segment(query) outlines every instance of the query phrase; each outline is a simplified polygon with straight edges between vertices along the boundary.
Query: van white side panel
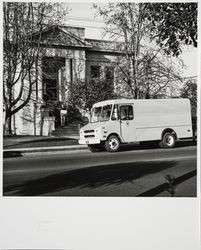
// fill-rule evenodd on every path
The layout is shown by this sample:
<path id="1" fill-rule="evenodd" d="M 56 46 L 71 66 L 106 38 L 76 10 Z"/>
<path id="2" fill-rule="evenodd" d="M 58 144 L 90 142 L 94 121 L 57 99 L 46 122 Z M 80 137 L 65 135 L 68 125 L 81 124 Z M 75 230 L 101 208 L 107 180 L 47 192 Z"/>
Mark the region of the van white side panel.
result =
<path id="1" fill-rule="evenodd" d="M 161 140 L 161 135 L 164 130 L 168 128 L 173 129 L 176 133 L 178 138 L 192 137 L 191 114 L 190 107 L 190 103 L 188 100 L 176 99 L 169 100 L 169 99 L 160 100 L 156 100 L 136 102 L 134 102 L 134 116 L 136 128 L 136 136 L 138 141 L 153 140 Z"/>
<path id="2" fill-rule="evenodd" d="M 163 126 L 165 127 L 146 128 L 138 128 L 136 129 L 137 139 L 138 141 L 161 140 L 161 135 L 163 132 L 167 127 Z M 171 130 L 172 128 L 175 132 L 177 136 L 177 138 L 181 138 L 192 137 L 192 130 L 191 126 L 185 126 L 181 127 L 171 126 Z"/>
<path id="3" fill-rule="evenodd" d="M 104 138 L 103 138 L 105 141 L 107 137 L 111 134 L 116 134 L 120 136 L 121 136 L 120 127 L 120 121 L 118 120 L 112 120 L 110 121 L 105 123 L 104 126 L 105 128 L 103 132 L 104 134 L 103 133 Z"/>

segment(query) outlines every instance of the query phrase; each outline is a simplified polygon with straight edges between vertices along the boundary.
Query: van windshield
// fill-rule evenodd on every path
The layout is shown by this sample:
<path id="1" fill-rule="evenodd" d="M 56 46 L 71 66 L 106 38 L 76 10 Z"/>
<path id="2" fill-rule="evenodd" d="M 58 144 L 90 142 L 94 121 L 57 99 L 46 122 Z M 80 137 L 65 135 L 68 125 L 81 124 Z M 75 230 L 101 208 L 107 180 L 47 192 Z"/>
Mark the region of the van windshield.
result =
<path id="1" fill-rule="evenodd" d="M 91 120 L 92 124 L 94 122 L 99 122 L 100 120 L 101 115 L 101 111 L 102 107 L 96 107 L 92 109 L 92 113 Z"/>
<path id="2" fill-rule="evenodd" d="M 107 106 L 103 106 L 101 114 L 101 121 L 108 121 L 110 118 L 111 113 L 112 105 L 105 105 Z"/>
<path id="3" fill-rule="evenodd" d="M 96 107 L 92 109 L 91 123 L 95 122 L 104 121 L 108 121 L 110 118 L 112 107 L 112 105 L 106 105 L 102 107 Z"/>

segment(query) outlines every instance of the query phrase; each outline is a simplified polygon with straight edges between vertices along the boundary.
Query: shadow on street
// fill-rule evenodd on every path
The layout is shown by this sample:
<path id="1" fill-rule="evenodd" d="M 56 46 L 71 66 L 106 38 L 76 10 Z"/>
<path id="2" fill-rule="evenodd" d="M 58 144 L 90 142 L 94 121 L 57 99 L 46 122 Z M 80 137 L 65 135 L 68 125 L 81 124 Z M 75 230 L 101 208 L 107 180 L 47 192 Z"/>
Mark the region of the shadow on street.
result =
<path id="1" fill-rule="evenodd" d="M 3 153 L 3 158 L 14 157 L 22 157 L 23 156 L 22 152 L 18 151 L 10 150 L 12 151 L 4 152 Z"/>
<path id="2" fill-rule="evenodd" d="M 49 176 L 25 182 L 21 184 L 6 186 L 4 184 L 4 195 L 19 196 L 35 196 L 67 189 L 76 188 L 88 188 L 92 189 L 97 188 L 102 186 L 117 185 L 121 185 L 122 183 L 131 182 L 137 179 L 146 175 L 155 173 L 162 170 L 171 168 L 176 165 L 176 161 L 154 161 L 152 162 L 146 162 L 136 163 L 136 162 L 116 164 L 107 165 L 103 165 L 68 171 L 63 172 L 50 175 Z"/>
<path id="3" fill-rule="evenodd" d="M 145 145 L 135 144 L 129 143 L 131 144 L 126 144 L 121 146 L 120 151 L 127 151 L 134 150 L 151 149 L 160 148 L 157 142 L 147 142 L 149 143 L 145 143 Z M 180 148 L 184 147 L 195 146 L 197 145 L 197 141 L 192 141 L 192 140 L 190 141 L 180 141 L 176 142 L 174 149 L 175 148 Z"/>

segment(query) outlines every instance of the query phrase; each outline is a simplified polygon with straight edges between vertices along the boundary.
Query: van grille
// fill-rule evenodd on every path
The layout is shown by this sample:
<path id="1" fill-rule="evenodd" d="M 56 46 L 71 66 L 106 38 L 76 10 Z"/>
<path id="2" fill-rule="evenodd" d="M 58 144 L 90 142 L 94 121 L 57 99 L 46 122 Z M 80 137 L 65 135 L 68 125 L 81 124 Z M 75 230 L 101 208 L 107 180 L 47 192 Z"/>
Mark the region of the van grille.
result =
<path id="1" fill-rule="evenodd" d="M 95 131 L 93 130 L 86 130 L 83 132 L 88 133 L 93 133 Z"/>
<path id="2" fill-rule="evenodd" d="M 96 137 L 93 135 L 86 135 L 83 137 L 87 138 Z"/>

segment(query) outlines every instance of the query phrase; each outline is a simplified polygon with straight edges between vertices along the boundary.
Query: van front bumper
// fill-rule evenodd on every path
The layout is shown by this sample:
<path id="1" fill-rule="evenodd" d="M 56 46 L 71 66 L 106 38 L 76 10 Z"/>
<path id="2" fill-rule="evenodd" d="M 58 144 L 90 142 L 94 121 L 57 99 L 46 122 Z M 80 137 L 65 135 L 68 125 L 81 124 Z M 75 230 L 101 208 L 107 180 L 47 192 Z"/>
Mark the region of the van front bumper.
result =
<path id="1" fill-rule="evenodd" d="M 85 140 L 82 139 L 78 141 L 80 145 L 81 144 L 87 144 L 85 145 L 95 144 L 100 144 L 101 140 L 100 142 L 100 139 L 92 139 L 88 140 L 84 139 Z"/>

